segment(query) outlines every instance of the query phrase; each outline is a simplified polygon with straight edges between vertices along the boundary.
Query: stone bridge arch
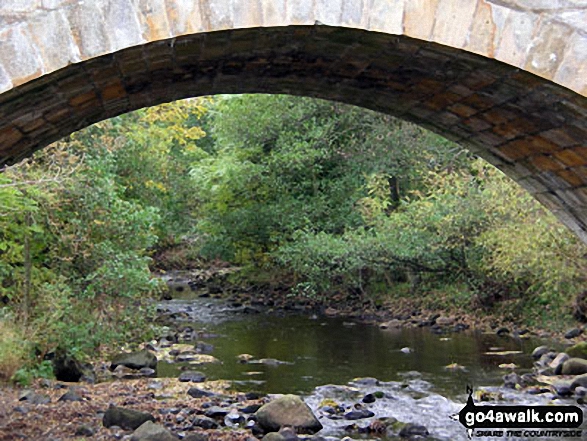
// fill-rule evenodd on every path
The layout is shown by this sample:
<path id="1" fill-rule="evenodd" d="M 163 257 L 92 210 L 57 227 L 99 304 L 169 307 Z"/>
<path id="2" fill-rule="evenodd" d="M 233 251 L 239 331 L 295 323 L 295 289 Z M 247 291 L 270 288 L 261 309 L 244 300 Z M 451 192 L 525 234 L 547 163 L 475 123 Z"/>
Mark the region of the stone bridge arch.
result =
<path id="1" fill-rule="evenodd" d="M 85 0 L 2 0 L 0 7 L 0 165 L 14 163 L 50 143 L 95 122 L 143 107 L 188 97 L 222 93 L 289 93 L 342 101 L 391 114 L 432 129 L 476 152 L 522 185 L 587 243 L 587 0 Z"/>

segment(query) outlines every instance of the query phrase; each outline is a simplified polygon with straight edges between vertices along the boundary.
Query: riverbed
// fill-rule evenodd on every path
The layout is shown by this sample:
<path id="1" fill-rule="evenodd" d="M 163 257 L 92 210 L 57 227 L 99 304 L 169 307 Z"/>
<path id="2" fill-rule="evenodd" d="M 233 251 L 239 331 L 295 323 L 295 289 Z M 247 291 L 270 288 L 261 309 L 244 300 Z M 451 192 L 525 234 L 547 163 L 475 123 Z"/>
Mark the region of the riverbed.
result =
<path id="1" fill-rule="evenodd" d="M 547 342 L 535 338 L 525 339 L 471 331 L 437 334 L 426 328 L 381 329 L 377 326 L 341 318 L 331 318 L 308 314 L 228 306 L 221 301 L 208 298 L 162 301 L 158 307 L 161 313 L 173 314 L 181 329 L 194 330 L 193 343 L 206 342 L 210 352 L 219 362 L 196 366 L 210 379 L 230 380 L 235 390 L 274 394 L 292 393 L 302 395 L 326 427 L 320 434 L 340 437 L 347 435 L 359 440 L 362 431 L 376 418 L 392 417 L 402 422 L 424 425 L 430 433 L 430 439 L 445 440 L 468 440 L 464 426 L 450 418 L 463 408 L 467 398 L 467 384 L 477 391 L 485 391 L 496 403 L 519 404 L 572 404 L 547 393 L 534 396 L 503 387 L 503 375 L 514 371 L 521 375 L 532 370 L 532 349 Z M 373 411 L 375 417 L 349 422 L 322 411 L 325 402 L 338 404 L 343 408 L 360 407 Z M 189 367 L 189 363 L 175 363 L 159 362 L 158 375 L 175 377 Z M 365 405 L 362 400 L 368 394 L 378 394 L 379 399 Z"/>

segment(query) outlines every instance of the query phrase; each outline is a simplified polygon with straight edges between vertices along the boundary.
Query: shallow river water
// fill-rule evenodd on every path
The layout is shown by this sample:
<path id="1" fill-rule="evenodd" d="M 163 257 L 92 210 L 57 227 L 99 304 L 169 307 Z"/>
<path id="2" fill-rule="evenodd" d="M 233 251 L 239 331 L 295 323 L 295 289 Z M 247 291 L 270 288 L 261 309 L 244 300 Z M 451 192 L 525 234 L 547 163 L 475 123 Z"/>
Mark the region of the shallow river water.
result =
<path id="1" fill-rule="evenodd" d="M 392 416 L 401 421 L 426 425 L 434 440 L 468 440 L 464 427 L 449 418 L 463 408 L 467 397 L 466 385 L 502 393 L 506 404 L 547 404 L 555 398 L 552 394 L 532 396 L 501 387 L 503 375 L 511 371 L 499 367 L 500 364 L 515 363 L 519 374 L 531 371 L 532 361 L 530 354 L 534 347 L 545 343 L 536 339 L 525 340 L 480 333 L 466 332 L 437 335 L 426 328 L 400 329 L 385 329 L 341 319 L 289 314 L 281 316 L 267 313 L 245 314 L 234 312 L 221 303 L 208 299 L 174 300 L 161 303 L 159 309 L 170 312 L 187 312 L 184 322 L 200 332 L 201 339 L 214 346 L 212 353 L 221 363 L 195 366 L 194 370 L 202 371 L 210 379 L 232 380 L 235 389 L 272 394 L 294 393 L 302 395 L 316 412 L 324 398 L 331 398 L 343 405 L 354 405 L 367 393 L 383 392 L 385 397 L 368 406 L 378 416 Z M 321 419 L 325 425 L 324 433 L 340 435 L 343 427 L 350 422 Z M 182 364 L 159 363 L 158 371 L 159 376 L 178 376 Z M 256 359 L 275 359 L 285 363 L 274 364 L 241 363 L 236 359 L 239 354 L 250 354 Z M 464 369 L 450 370 L 445 367 L 455 362 Z"/>

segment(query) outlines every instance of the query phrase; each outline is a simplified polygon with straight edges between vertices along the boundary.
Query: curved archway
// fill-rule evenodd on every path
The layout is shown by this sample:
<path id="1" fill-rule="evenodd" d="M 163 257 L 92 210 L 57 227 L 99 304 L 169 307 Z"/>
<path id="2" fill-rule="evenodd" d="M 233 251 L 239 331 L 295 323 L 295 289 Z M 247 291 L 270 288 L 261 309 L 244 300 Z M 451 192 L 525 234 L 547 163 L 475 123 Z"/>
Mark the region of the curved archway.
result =
<path id="1" fill-rule="evenodd" d="M 0 6 L 0 33 L 9 37 L 0 44 L 0 156 L 0 164 L 13 163 L 52 142 L 90 124 L 134 109 L 193 96 L 224 93 L 285 93 L 337 100 L 381 111 L 420 124 L 468 147 L 517 180 L 587 243 L 587 107 L 585 70 L 587 65 L 584 30 L 572 19 L 573 9 L 530 9 L 523 0 L 464 2 L 449 0 L 338 2 L 259 2 L 249 6 L 245 1 L 210 0 L 198 2 L 151 0 L 114 2 L 103 0 L 88 5 L 74 0 L 28 1 Z M 8 55 L 20 53 L 19 63 L 7 59 Z M 552 27 L 544 27 L 545 16 Z"/>

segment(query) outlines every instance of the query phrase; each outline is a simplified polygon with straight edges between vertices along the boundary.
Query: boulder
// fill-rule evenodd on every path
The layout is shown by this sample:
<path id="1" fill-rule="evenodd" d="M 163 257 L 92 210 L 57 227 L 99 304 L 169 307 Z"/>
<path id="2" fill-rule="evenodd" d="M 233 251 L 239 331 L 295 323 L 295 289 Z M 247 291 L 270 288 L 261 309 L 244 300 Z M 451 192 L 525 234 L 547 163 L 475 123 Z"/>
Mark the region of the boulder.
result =
<path id="1" fill-rule="evenodd" d="M 50 397 L 45 395 L 35 393 L 34 391 L 26 390 L 21 393 L 19 397 L 19 401 L 26 401 L 31 404 L 36 405 L 42 404 L 41 405 L 50 403 L 51 401 Z"/>
<path id="2" fill-rule="evenodd" d="M 188 395 L 194 398 L 199 398 L 210 397 L 216 395 L 215 393 L 197 388 L 195 387 L 191 387 L 187 392 Z"/>
<path id="3" fill-rule="evenodd" d="M 542 356 L 543 355 L 549 352 L 550 352 L 550 348 L 547 346 L 538 346 L 540 347 L 536 347 L 532 353 L 532 357 L 537 360 L 538 358 L 539 360 Z"/>
<path id="4" fill-rule="evenodd" d="M 211 429 L 215 429 L 219 427 L 219 424 L 213 419 L 209 417 L 205 416 L 198 416 L 192 420 L 192 428 L 195 427 L 199 427 L 206 430 Z"/>
<path id="5" fill-rule="evenodd" d="M 575 390 L 576 388 L 581 387 L 587 388 L 587 374 L 583 374 L 583 375 L 576 376 L 573 380 L 571 384 L 571 390 Z"/>
<path id="6" fill-rule="evenodd" d="M 273 432 L 277 431 L 283 426 L 289 426 L 294 428 L 299 433 L 306 433 L 313 434 L 324 428 L 318 420 L 309 407 L 301 398 L 295 395 L 284 395 L 284 396 L 274 400 L 264 405 L 255 413 L 259 425 L 267 432 Z"/>
<path id="7" fill-rule="evenodd" d="M 63 395 L 57 400 L 60 402 L 68 401 L 71 402 L 78 402 L 83 401 L 83 398 L 74 390 L 71 389 Z"/>
<path id="8" fill-rule="evenodd" d="M 162 426 L 156 424 L 151 421 L 147 421 L 138 428 L 135 431 L 130 437 L 130 441 L 177 441 L 178 438 Z"/>
<path id="9" fill-rule="evenodd" d="M 147 368 L 156 369 L 157 365 L 157 357 L 148 350 L 142 350 L 136 352 L 119 354 L 114 357 L 111 363 L 110 369 L 113 370 L 120 366 L 124 366 L 133 369 L 139 370 L 143 368 Z"/>
<path id="10" fill-rule="evenodd" d="M 580 358 L 570 358 L 564 362 L 561 372 L 562 375 L 579 375 L 587 373 L 587 360 Z"/>
<path id="11" fill-rule="evenodd" d="M 569 355 L 563 352 L 564 353 L 559 353 L 550 363 L 548 366 L 553 369 L 555 375 L 560 375 L 561 371 L 562 373 L 562 368 L 565 362 L 570 358 Z"/>
<path id="12" fill-rule="evenodd" d="M 570 339 L 575 338 L 579 336 L 583 333 L 583 330 L 580 328 L 575 328 L 566 332 L 564 336 L 566 339 Z"/>
<path id="13" fill-rule="evenodd" d="M 565 352 L 567 354 L 571 357 L 574 358 L 580 358 L 587 359 L 587 341 L 583 341 L 578 343 L 573 346 L 566 349 Z"/>
<path id="14" fill-rule="evenodd" d="M 150 414 L 131 409 L 122 408 L 111 405 L 105 413 L 103 417 L 103 425 L 107 428 L 114 426 L 120 427 L 126 430 L 135 430 L 148 421 L 154 422 L 155 418 Z"/>

